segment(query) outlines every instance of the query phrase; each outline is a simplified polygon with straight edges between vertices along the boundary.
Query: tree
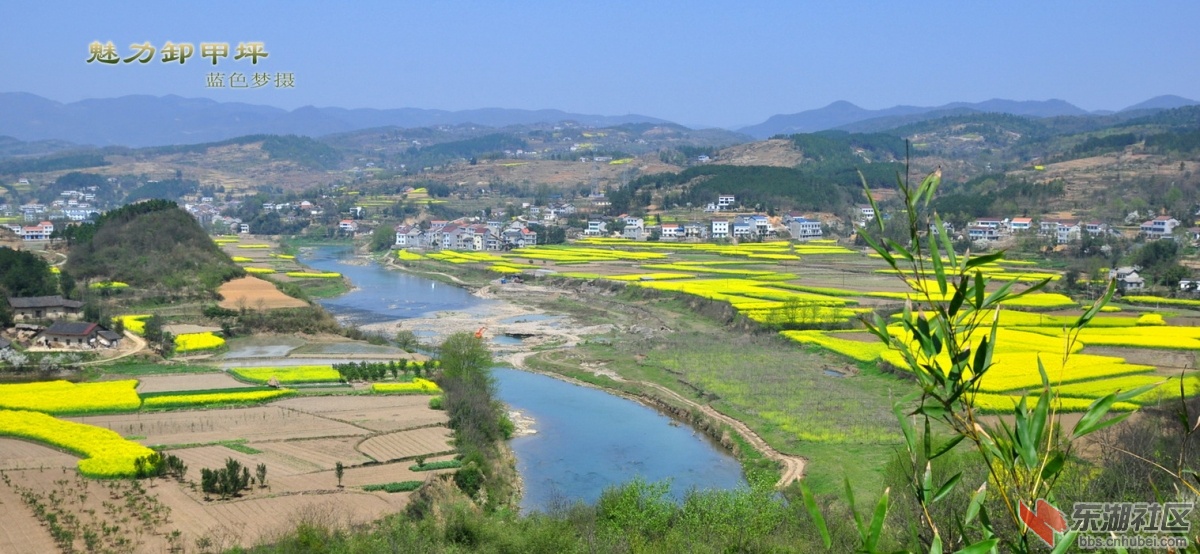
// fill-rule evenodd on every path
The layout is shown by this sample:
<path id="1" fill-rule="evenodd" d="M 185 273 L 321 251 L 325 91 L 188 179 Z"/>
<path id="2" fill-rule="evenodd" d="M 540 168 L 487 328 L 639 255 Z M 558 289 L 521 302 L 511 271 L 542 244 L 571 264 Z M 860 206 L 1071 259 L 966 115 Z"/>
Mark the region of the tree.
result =
<path id="1" fill-rule="evenodd" d="M 459 378 L 474 379 L 485 373 L 492 363 L 491 353 L 482 340 L 469 333 L 456 333 L 447 338 L 440 347 L 440 361 L 443 378 Z"/>
<path id="2" fill-rule="evenodd" d="M 163 318 L 157 314 L 153 314 L 145 321 L 143 335 L 149 342 L 156 343 L 162 341 L 164 332 L 163 327 Z"/>
<path id="3" fill-rule="evenodd" d="M 408 329 L 401 329 L 400 331 L 396 331 L 396 347 L 409 353 L 419 348 L 420 348 L 421 342 L 419 338 L 416 338 L 416 333 Z"/>
<path id="4" fill-rule="evenodd" d="M 76 287 L 76 282 L 72 275 L 67 270 L 61 270 L 58 276 L 59 286 L 61 293 L 65 298 L 72 298 Z"/>
<path id="5" fill-rule="evenodd" d="M 267 467 L 265 463 L 259 463 L 256 468 L 256 477 L 260 488 L 265 488 L 267 485 L 266 476 L 267 478 Z"/>
<path id="6" fill-rule="evenodd" d="M 383 220 L 375 229 L 372 234 L 368 249 L 372 252 L 378 252 L 388 250 L 391 246 L 395 244 L 395 235 L 393 231 L 396 224 L 395 220 Z"/>
<path id="7" fill-rule="evenodd" d="M 10 295 L 7 289 L 0 283 L 0 328 L 6 328 L 12 326 L 14 322 L 14 314 L 7 300 Z"/>
<path id="8" fill-rule="evenodd" d="M 344 468 L 343 463 L 339 461 L 340 462 L 336 462 L 335 469 L 335 474 L 338 484 L 338 488 L 343 488 L 342 481 L 344 474 Z"/>
<path id="9" fill-rule="evenodd" d="M 1041 357 L 1037 362 L 1043 386 L 993 421 L 982 419 L 974 397 L 993 364 L 1001 303 L 1046 287 L 1048 278 L 1016 293 L 1011 282 L 989 292 L 987 279 L 978 268 L 1003 258 L 1003 252 L 979 256 L 957 256 L 948 236 L 927 234 L 930 221 L 941 227 L 941 218 L 926 211 L 940 181 L 940 169 L 911 189 L 907 180 L 897 177 L 908 232 L 907 241 L 882 241 L 885 224 L 877 208 L 874 229 L 863 237 L 914 292 L 899 318 L 902 330 L 892 330 L 878 313 L 865 322 L 869 331 L 904 357 L 903 368 L 914 376 L 918 389 L 892 407 L 903 434 L 903 470 L 909 495 L 916 503 L 918 538 L 930 552 L 955 551 L 983 552 L 996 551 L 1028 553 L 1036 550 L 1018 506 L 1034 506 L 1039 499 L 1050 498 L 1066 464 L 1074 463 L 1071 448 L 1076 440 L 1125 419 L 1129 413 L 1107 418 L 1110 406 L 1142 395 L 1157 385 L 1109 394 L 1091 404 L 1070 431 L 1060 427 L 1057 399 Z M 964 472 L 946 478 L 934 473 L 933 461 L 963 444 L 979 462 L 984 483 L 968 483 L 974 491 L 965 514 L 946 515 L 937 506 L 963 481 Z M 891 501 L 889 489 L 883 492 L 870 522 L 863 520 L 854 507 L 852 492 L 847 484 L 848 502 L 865 551 L 875 552 Z M 1115 291 L 1115 282 L 1110 282 L 1106 294 L 1084 312 L 1070 329 L 1061 362 L 1064 366 L 1080 329 L 1092 320 Z M 820 510 L 803 480 L 800 485 L 806 506 L 828 549 L 832 540 Z M 985 502 L 988 497 L 999 499 L 1004 514 L 993 516 Z M 1012 534 L 998 535 L 993 517 L 1003 518 Z M 1077 530 L 1062 537 L 1064 551 L 1074 543 Z"/>
<path id="10" fill-rule="evenodd" d="M 6 289 L 12 297 L 50 296 L 58 293 L 59 285 L 47 263 L 37 255 L 27 251 L 19 251 L 4 247 L 0 249 L 0 286 Z"/>

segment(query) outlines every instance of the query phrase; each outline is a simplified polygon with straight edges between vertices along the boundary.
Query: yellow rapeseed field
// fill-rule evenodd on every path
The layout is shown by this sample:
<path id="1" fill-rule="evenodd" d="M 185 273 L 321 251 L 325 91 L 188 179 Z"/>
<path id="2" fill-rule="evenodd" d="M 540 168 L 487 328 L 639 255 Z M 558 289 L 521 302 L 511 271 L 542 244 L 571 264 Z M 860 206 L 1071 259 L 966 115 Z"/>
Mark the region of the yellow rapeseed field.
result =
<path id="1" fill-rule="evenodd" d="M 31 440 L 59 447 L 86 457 L 77 464 L 81 473 L 88 476 L 102 478 L 131 477 L 135 475 L 135 459 L 153 454 L 152 450 L 142 445 L 125 439 L 112 430 L 85 424 L 63 421 L 42 413 L 11 410 L 0 410 L 0 434 Z"/>

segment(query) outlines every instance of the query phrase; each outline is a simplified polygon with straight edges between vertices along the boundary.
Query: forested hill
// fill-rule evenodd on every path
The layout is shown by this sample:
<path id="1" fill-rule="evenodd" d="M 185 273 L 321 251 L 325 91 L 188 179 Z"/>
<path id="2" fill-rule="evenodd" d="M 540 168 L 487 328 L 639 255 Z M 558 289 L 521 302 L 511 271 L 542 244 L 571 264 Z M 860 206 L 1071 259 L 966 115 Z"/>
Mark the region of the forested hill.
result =
<path id="1" fill-rule="evenodd" d="M 57 236 L 67 241 L 70 246 L 66 269 L 80 279 L 121 281 L 134 286 L 151 287 L 161 286 L 171 290 L 200 292 L 196 289 L 214 290 L 219 284 L 244 272 L 210 240 L 194 218 L 171 201 L 151 200 L 125 206 L 106 213 L 94 224 L 67 227 Z"/>

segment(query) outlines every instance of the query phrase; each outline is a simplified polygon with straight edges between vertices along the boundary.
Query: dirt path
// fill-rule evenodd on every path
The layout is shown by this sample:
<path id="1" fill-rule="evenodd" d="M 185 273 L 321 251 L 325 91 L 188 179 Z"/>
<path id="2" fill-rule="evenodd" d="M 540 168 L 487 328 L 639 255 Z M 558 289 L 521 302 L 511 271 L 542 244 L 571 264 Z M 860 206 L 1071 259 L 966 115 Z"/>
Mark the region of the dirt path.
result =
<path id="1" fill-rule="evenodd" d="M 639 381 L 639 384 L 650 387 L 676 401 L 684 403 L 691 407 L 698 409 L 707 416 L 730 426 L 757 450 L 767 457 L 781 464 L 782 468 L 780 480 L 776 483 L 776 488 L 782 488 L 803 477 L 807 461 L 804 457 L 789 455 L 777 451 L 751 429 L 739 420 L 723 414 L 711 406 L 693 401 L 661 385 L 649 382 Z"/>
<path id="2" fill-rule="evenodd" d="M 145 340 L 141 337 L 129 331 L 124 332 L 126 339 L 132 341 L 134 347 L 130 349 L 122 351 L 121 353 L 114 357 L 95 360 L 78 364 L 83 366 L 96 364 L 107 363 L 133 355 L 145 350 L 148 346 Z"/>
<path id="3" fill-rule="evenodd" d="M 730 426 L 733 429 L 763 455 L 781 465 L 781 477 L 776 484 L 776 488 L 782 488 L 803 477 L 807 461 L 804 457 L 785 454 L 776 450 L 751 429 L 741 421 L 722 413 L 709 405 L 700 403 L 685 397 L 666 387 L 656 383 L 645 381 L 628 380 L 611 371 L 603 370 L 597 371 L 593 369 L 592 372 L 605 375 L 617 381 L 628 382 L 650 388 L 673 401 L 680 403 L 705 414 L 708 418 Z M 584 386 L 604 389 L 588 383 L 557 374 L 530 369 L 524 363 L 526 359 L 537 352 L 517 352 L 504 357 L 504 361 L 523 370 L 538 373 Z M 615 394 L 622 395 L 616 391 L 606 391 Z M 570 348 L 564 347 L 558 350 Z"/>

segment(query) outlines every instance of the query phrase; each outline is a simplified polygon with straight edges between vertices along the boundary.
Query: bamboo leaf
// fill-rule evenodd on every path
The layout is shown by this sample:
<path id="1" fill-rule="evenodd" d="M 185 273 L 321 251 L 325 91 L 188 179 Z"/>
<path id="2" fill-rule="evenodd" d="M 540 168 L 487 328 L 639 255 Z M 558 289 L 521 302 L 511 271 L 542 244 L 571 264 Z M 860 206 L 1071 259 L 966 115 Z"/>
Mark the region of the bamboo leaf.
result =
<path id="1" fill-rule="evenodd" d="M 960 282 L 958 286 L 956 286 L 947 311 L 948 316 L 952 318 L 956 316 L 966 298 L 964 289 L 967 285 L 963 282 Z"/>
<path id="2" fill-rule="evenodd" d="M 1072 530 L 1060 537 L 1051 553 L 1052 554 L 1063 554 L 1071 550 L 1080 531 Z"/>
<path id="3" fill-rule="evenodd" d="M 871 194 L 871 191 L 864 174 L 859 170 L 855 170 L 858 174 L 869 204 L 872 208 L 875 215 L 874 218 L 878 226 L 881 237 L 884 232 L 884 224 L 881 211 L 880 211 L 876 202 Z"/>
<path id="4" fill-rule="evenodd" d="M 892 240 L 884 237 L 883 242 L 888 246 L 891 251 L 897 253 L 898 257 L 910 263 L 914 261 L 914 256 L 907 248 Z"/>
<path id="5" fill-rule="evenodd" d="M 986 498 L 986 490 L 987 484 L 985 481 L 972 495 L 964 519 L 964 523 L 968 525 L 980 514 L 980 510 Z"/>
<path id="6" fill-rule="evenodd" d="M 881 537 L 883 525 L 885 521 L 888 508 L 888 504 L 890 488 L 885 488 L 876 507 L 867 536 L 865 543 L 866 550 L 870 552 L 874 552 Z"/>
<path id="7" fill-rule="evenodd" d="M 952 267 L 958 268 L 959 263 L 950 238 L 948 233 L 946 233 L 944 223 L 940 217 L 935 211 L 934 216 L 935 227 L 937 230 L 937 237 L 942 243 L 942 247 L 946 254 L 949 262 Z"/>
<path id="8" fill-rule="evenodd" d="M 1111 279 L 1107 285 L 1105 293 L 1093 303 L 1093 305 L 1086 310 L 1075 323 L 1074 327 L 1078 328 L 1082 327 L 1088 323 L 1098 314 L 1100 309 L 1110 301 L 1116 290 L 1116 283 L 1115 279 Z"/>
<path id="9" fill-rule="evenodd" d="M 1042 469 L 1041 476 L 1042 480 L 1049 480 L 1060 472 L 1064 465 L 1065 459 L 1061 452 L 1055 452 L 1051 458 Z"/>
<path id="10" fill-rule="evenodd" d="M 965 435 L 958 434 L 949 440 L 936 449 L 934 451 L 930 457 L 930 459 L 935 459 L 939 457 L 952 449 L 965 439 Z"/>
<path id="11" fill-rule="evenodd" d="M 933 491 L 933 479 L 931 462 L 927 462 L 926 467 L 923 473 L 922 478 L 921 486 L 918 491 L 918 499 L 921 505 L 928 505 Z"/>
<path id="12" fill-rule="evenodd" d="M 973 269 L 986 264 L 992 263 L 1004 257 L 1005 251 L 1001 250 L 993 253 L 972 257 L 967 260 L 966 265 L 966 269 Z"/>
<path id="13" fill-rule="evenodd" d="M 931 252 L 931 259 L 933 268 L 938 285 L 940 294 L 944 297 L 947 292 L 947 283 L 945 271 L 941 258 L 938 240 L 930 240 Z"/>
<path id="14" fill-rule="evenodd" d="M 975 285 L 974 289 L 975 295 L 975 303 L 973 309 L 980 310 L 984 308 L 985 295 L 986 291 L 986 284 L 981 271 L 977 270 L 975 274 Z"/>
<path id="15" fill-rule="evenodd" d="M 887 261 L 890 267 L 895 270 L 899 270 L 899 267 L 895 259 L 887 249 L 882 246 L 865 231 L 859 234 L 874 251 L 882 256 L 885 261 Z"/>
<path id="16" fill-rule="evenodd" d="M 844 485 L 848 504 L 857 529 L 859 533 L 861 541 L 865 543 L 867 539 L 866 530 L 860 515 L 857 509 L 852 489 L 848 477 L 844 477 Z"/>
<path id="17" fill-rule="evenodd" d="M 832 543 L 831 536 L 822 513 L 816 504 L 815 498 L 804 480 L 800 480 L 799 484 L 804 505 L 815 525 L 826 549 L 830 548 Z"/>
<path id="18" fill-rule="evenodd" d="M 916 448 L 914 432 L 912 425 L 907 416 L 903 412 L 902 405 L 903 400 L 893 404 L 893 411 L 899 422 L 904 436 L 907 448 L 909 452 L 915 452 Z"/>
<path id="19" fill-rule="evenodd" d="M 942 499 L 950 493 L 961 479 L 963 474 L 960 471 L 953 476 L 942 485 L 934 495 L 931 503 L 936 503 Z"/>
<path id="20" fill-rule="evenodd" d="M 943 554 L 943 547 L 942 540 L 939 534 L 935 533 L 929 549 L 928 554 Z"/>
<path id="21" fill-rule="evenodd" d="M 918 189 L 918 195 L 924 195 L 923 202 L 925 206 L 928 206 L 934 194 L 940 183 L 942 172 L 940 166 L 935 171 L 930 174 L 923 180 Z"/>
<path id="22" fill-rule="evenodd" d="M 957 551 L 956 554 L 983 554 L 991 551 L 996 548 L 999 542 L 998 538 L 993 537 L 973 544 Z"/>
<path id="23" fill-rule="evenodd" d="M 1115 393 L 1115 402 L 1128 402 L 1137 397 L 1159 386 L 1161 383 L 1156 384 L 1150 384 L 1125 391 L 1120 391 Z M 1183 385 L 1181 379 L 1181 388 Z"/>
<path id="24" fill-rule="evenodd" d="M 1131 413 L 1127 413 L 1104 420 L 1111 407 L 1116 401 L 1116 394 L 1109 394 L 1092 402 L 1086 412 L 1076 425 L 1072 433 L 1072 440 L 1081 437 L 1114 424 L 1122 420 Z"/>
<path id="25" fill-rule="evenodd" d="M 1000 301 L 1008 299 L 1011 295 L 1010 292 L 1016 281 L 1009 281 L 988 296 L 977 308 L 980 309 L 984 309 Z"/>

